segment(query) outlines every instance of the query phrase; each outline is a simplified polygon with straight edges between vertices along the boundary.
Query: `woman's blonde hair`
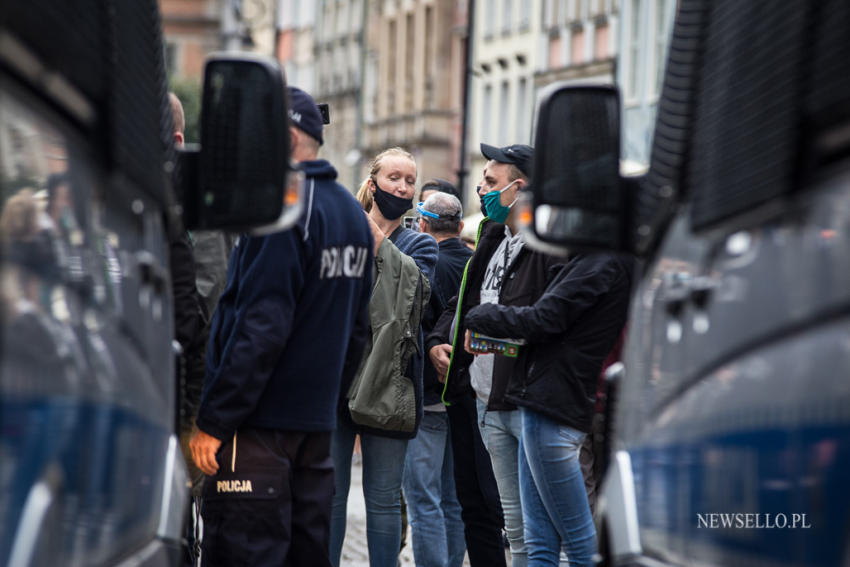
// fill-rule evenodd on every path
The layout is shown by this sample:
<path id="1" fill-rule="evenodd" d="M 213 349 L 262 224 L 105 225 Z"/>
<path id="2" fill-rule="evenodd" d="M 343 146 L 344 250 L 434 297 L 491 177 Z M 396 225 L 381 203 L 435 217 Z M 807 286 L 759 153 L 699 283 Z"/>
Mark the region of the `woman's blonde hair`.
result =
<path id="1" fill-rule="evenodd" d="M 373 202 L 373 196 L 369 186 L 369 181 L 377 175 L 381 168 L 381 162 L 384 157 L 394 155 L 409 158 L 415 165 L 415 160 L 412 154 L 400 147 L 393 147 L 380 152 L 370 163 L 369 174 L 362 182 L 356 194 L 357 199 L 367 213 L 371 210 Z"/>

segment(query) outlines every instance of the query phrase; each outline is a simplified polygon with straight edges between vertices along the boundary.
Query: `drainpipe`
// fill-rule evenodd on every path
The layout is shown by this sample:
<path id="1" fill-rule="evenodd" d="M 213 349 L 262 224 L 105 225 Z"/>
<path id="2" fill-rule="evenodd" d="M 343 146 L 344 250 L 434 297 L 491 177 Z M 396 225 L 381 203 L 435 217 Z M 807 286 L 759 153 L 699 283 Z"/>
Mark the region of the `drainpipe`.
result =
<path id="1" fill-rule="evenodd" d="M 474 25 L 475 5 L 475 0 L 468 0 L 468 6 L 467 15 L 468 19 L 467 26 L 467 34 L 465 42 L 465 57 L 463 90 L 462 95 L 463 99 L 462 120 L 459 168 L 457 174 L 457 187 L 463 198 L 465 191 L 465 181 L 468 174 L 467 163 L 467 144 L 470 101 L 471 97 L 470 88 L 473 64 Z"/>

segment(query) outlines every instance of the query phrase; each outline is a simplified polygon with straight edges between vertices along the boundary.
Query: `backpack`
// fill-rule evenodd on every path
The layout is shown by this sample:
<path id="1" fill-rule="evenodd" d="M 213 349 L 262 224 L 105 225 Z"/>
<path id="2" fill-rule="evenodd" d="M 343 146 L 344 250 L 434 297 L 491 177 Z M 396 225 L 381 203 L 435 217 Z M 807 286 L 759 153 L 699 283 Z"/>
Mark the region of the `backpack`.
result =
<path id="1" fill-rule="evenodd" d="M 430 286 L 413 259 L 399 251 L 396 246 L 380 246 L 375 259 L 375 273 L 372 298 L 369 305 L 371 329 L 371 337 L 366 346 L 363 360 L 348 392 L 348 405 L 352 420 L 357 424 L 379 430 L 408 433 L 416 430 L 416 402 L 413 378 L 405 376 L 411 356 L 419 352 L 420 323 L 430 295 Z"/>

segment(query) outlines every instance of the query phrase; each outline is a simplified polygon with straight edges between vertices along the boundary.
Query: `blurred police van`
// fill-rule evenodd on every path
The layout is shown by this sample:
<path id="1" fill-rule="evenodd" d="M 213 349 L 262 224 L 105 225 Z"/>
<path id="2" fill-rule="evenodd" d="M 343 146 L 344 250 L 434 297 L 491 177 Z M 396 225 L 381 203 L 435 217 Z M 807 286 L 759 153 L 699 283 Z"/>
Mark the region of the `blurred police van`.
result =
<path id="1" fill-rule="evenodd" d="M 602 561 L 618 565 L 850 565 L 850 490 L 843 476 L 850 466 L 850 34 L 850 4 L 844 0 L 809 2 L 764 2 L 733 0 L 680 0 L 671 42 L 647 174 L 623 178 L 618 172 L 620 140 L 619 95 L 615 88 L 553 86 L 544 96 L 537 114 L 535 188 L 525 216 L 530 236 L 544 249 L 617 251 L 637 254 L 644 264 L 633 298 L 621 373 L 611 372 L 606 420 L 613 438 L 597 516 Z"/>
<path id="2" fill-rule="evenodd" d="M 173 344 L 173 309 L 168 258 L 169 237 L 188 228 L 284 228 L 299 205 L 298 194 L 285 194 L 289 160 L 284 79 L 278 66 L 267 59 L 221 56 L 207 62 L 203 97 L 201 148 L 180 152 L 174 147 L 157 2 L 153 0 L 84 0 L 76 2 L 34 1 L 4 2 L 0 15 L 0 565 L 176 565 L 187 491 L 185 468 L 175 434 L 178 397 Z"/>

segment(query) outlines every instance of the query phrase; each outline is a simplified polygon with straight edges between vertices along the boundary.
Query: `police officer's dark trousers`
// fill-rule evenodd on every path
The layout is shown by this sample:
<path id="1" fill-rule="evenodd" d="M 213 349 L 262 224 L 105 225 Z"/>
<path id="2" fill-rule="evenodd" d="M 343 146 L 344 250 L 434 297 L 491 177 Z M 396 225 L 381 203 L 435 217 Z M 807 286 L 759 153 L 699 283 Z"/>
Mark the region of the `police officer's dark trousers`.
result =
<path id="1" fill-rule="evenodd" d="M 232 439 L 223 444 L 217 456 L 219 471 L 215 476 L 207 477 L 204 486 L 202 515 L 204 523 L 202 566 L 330 566 L 328 555 L 331 501 L 333 490 L 333 467 L 330 455 L 330 432 L 295 432 L 255 429 L 240 429 Z"/>

